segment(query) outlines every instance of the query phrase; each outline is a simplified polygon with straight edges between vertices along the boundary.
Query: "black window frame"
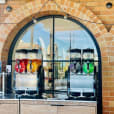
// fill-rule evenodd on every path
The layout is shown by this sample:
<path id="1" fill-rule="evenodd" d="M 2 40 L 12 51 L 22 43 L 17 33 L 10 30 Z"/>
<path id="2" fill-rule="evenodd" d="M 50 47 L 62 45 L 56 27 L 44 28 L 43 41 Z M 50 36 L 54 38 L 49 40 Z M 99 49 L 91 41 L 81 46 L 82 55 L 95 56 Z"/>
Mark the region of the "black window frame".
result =
<path id="1" fill-rule="evenodd" d="M 84 25 L 77 20 L 70 17 L 67 18 L 67 19 L 81 26 L 91 37 L 96 47 L 98 55 L 99 62 L 98 63 L 98 74 L 97 87 L 97 91 L 96 89 L 97 93 L 96 99 L 97 101 L 97 114 L 102 114 L 102 67 L 101 52 L 98 44 L 94 36 L 90 30 Z M 30 21 L 30 22 L 26 24 L 23 28 L 21 28 L 17 34 L 12 42 L 11 46 L 10 47 L 8 55 L 8 59 L 7 64 L 12 65 L 12 60 L 13 62 L 12 57 L 13 53 L 16 43 L 20 37 L 23 32 L 32 25 L 34 24 L 33 21 Z M 49 16 L 45 16 L 37 18 L 37 21 L 39 21 L 50 18 L 53 18 L 53 43 L 54 41 L 54 35 L 55 29 L 54 31 L 55 22 L 54 18 L 60 18 L 64 19 L 64 16 L 60 15 L 47 15 Z M 11 84 L 12 82 L 12 78 L 10 75 L 7 79 L 7 86 L 8 90 L 12 90 Z M 53 87 L 52 91 L 53 89 L 53 95 L 54 93 L 54 73 L 53 76 Z M 53 52 L 54 52 L 54 42 L 53 44 Z M 54 72 L 54 63 L 53 65 L 53 74 Z M 7 91 L 7 93 L 10 93 L 10 91 Z M 53 59 L 54 58 L 54 54 L 53 53 Z M 54 59 L 53 60 L 52 62 L 55 62 Z"/>

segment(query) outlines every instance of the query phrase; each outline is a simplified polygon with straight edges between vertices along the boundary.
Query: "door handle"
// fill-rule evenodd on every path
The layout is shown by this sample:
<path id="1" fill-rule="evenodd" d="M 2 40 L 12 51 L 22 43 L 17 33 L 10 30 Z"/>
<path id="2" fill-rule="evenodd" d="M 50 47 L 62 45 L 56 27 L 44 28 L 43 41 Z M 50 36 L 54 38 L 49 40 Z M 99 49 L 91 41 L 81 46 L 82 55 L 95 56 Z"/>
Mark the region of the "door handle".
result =
<path id="1" fill-rule="evenodd" d="M 64 106 L 66 105 L 58 104 L 51 104 L 51 106 Z"/>

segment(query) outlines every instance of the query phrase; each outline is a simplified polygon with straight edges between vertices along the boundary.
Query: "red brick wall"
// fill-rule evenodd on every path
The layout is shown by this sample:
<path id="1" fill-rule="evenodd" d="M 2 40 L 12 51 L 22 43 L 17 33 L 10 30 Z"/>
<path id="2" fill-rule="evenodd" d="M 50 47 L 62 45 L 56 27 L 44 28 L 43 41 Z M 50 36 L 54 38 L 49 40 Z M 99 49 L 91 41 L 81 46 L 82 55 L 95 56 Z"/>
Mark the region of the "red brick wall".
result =
<path id="1" fill-rule="evenodd" d="M 0 58 L 4 64 L 5 67 L 5 65 L 7 60 L 8 54 L 9 49 L 12 41 L 19 30 L 21 28 L 28 22 L 32 19 L 32 16 L 37 16 L 35 17 L 51 14 L 64 14 L 60 12 L 60 11 L 53 2 L 49 2 L 43 9 L 40 13 L 39 15 L 38 12 L 42 5 L 46 0 L 9 0 L 6 4 L 2 5 L 0 5 L 0 22 L 9 22 L 18 23 L 16 24 L 1 24 L 0 27 Z M 87 27 L 92 33 L 95 37 L 100 47 L 102 56 L 102 72 L 103 92 L 103 114 L 114 114 L 114 26 L 105 25 L 101 24 L 93 24 L 88 22 L 82 21 L 78 20 Z M 73 16 L 74 19 L 78 19 L 75 17 L 77 17 L 88 20 L 93 22 L 109 24 L 114 23 L 114 6 L 112 8 L 108 10 L 105 6 L 105 5 L 107 1 L 112 1 L 113 5 L 114 5 L 114 0 L 65 0 L 56 0 L 59 5 L 65 10 L 65 12 Z M 11 5 L 13 7 L 13 11 L 8 13 L 5 9 L 7 5 Z"/>

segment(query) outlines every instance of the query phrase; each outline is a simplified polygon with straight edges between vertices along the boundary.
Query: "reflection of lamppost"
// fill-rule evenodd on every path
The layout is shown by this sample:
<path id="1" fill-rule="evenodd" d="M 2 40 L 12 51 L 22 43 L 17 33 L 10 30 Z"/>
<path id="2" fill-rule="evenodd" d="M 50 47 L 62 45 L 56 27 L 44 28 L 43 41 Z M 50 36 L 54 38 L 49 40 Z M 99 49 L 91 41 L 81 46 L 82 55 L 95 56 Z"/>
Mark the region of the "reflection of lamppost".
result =
<path id="1" fill-rule="evenodd" d="M 50 59 L 53 60 L 53 52 L 54 54 L 53 49 L 53 37 L 51 31 L 50 33 Z"/>
<path id="2" fill-rule="evenodd" d="M 31 29 L 31 41 L 30 48 L 33 49 L 33 45 L 34 35 L 34 26 L 32 26 Z"/>

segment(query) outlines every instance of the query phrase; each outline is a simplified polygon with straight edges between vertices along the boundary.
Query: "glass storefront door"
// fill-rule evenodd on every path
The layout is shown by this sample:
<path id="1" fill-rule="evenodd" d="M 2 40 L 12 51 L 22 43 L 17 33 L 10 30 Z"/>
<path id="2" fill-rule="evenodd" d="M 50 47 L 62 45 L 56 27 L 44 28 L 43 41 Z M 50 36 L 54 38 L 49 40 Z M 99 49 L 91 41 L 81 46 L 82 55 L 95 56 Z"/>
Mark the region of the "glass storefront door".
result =
<path id="1" fill-rule="evenodd" d="M 80 24 L 75 22 L 70 19 L 65 19 L 61 16 L 48 16 L 50 17 L 45 17 L 40 20 L 38 19 L 37 23 L 33 23 L 29 26 L 19 35 L 18 39 L 14 45 L 13 50 L 12 56 L 10 59 L 12 66 L 12 88 L 17 97 L 19 93 L 19 95 L 38 96 L 38 98 L 42 98 L 69 99 L 96 99 L 96 82 L 98 74 L 98 54 L 96 46 L 93 40 L 91 35 Z"/>

